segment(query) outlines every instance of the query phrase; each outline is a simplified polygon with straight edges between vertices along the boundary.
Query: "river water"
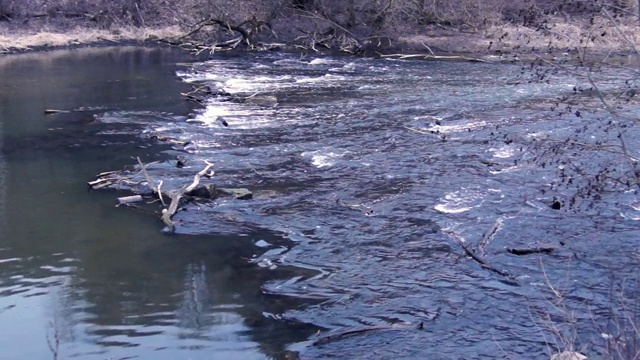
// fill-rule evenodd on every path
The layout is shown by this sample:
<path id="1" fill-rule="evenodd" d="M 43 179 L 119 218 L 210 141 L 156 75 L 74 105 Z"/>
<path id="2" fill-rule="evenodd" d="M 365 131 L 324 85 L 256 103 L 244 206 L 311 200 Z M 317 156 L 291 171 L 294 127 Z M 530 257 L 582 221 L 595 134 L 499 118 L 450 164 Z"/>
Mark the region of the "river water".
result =
<path id="1" fill-rule="evenodd" d="M 553 74 L 550 82 L 531 81 L 519 65 L 411 61 L 275 54 L 216 55 L 212 61 L 197 61 L 167 49 L 111 48 L 61 51 L 0 57 L 0 129 L 1 133 L 0 180 L 0 358 L 165 359 L 243 359 L 284 358 L 289 350 L 299 352 L 301 359 L 402 358 L 412 359 L 547 358 L 552 353 L 572 347 L 596 357 L 603 355 L 603 334 L 626 335 L 623 315 L 638 316 L 637 301 L 620 306 L 618 294 L 638 300 L 639 230 L 640 206 L 633 190 L 608 195 L 594 203 L 586 200 L 571 209 L 565 205 L 575 188 L 557 186 L 558 166 L 541 162 L 535 139 L 560 140 L 604 115 L 551 112 L 555 99 L 582 85 L 574 76 Z M 176 216 L 176 234 L 167 233 L 156 216 L 114 206 L 116 197 L 130 194 L 125 190 L 87 191 L 86 182 L 98 173 L 136 165 L 136 155 L 149 164 L 149 174 L 170 189 L 186 185 L 207 161 L 215 163 L 212 182 L 220 187 L 246 187 L 255 194 L 252 200 L 221 199 L 187 204 Z M 193 86 L 208 86 L 214 93 L 203 108 L 190 107 L 179 95 Z M 574 153 L 575 162 L 592 166 L 619 160 L 611 154 L 589 153 L 585 159 Z M 558 248 L 551 254 L 514 256 L 505 248 L 531 248 L 541 244 Z M 461 242 L 488 262 L 498 273 L 465 256 Z M 153 140 L 157 135 L 191 142 L 186 146 Z M 48 108 L 76 111 L 44 116 Z M 561 209 L 552 209 L 555 196 L 563 199 Z M 349 336 L 321 337 L 360 329 Z M 589 127 L 586 139 L 600 135 Z M 177 169 L 178 157 L 188 165 Z"/>

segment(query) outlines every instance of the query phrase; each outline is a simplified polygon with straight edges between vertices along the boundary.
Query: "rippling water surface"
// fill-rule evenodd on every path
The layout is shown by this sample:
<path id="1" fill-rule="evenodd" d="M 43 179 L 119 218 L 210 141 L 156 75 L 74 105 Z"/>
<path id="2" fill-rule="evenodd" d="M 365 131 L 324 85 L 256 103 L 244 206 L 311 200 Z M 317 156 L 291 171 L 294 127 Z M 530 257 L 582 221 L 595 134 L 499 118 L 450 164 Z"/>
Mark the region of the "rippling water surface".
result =
<path id="1" fill-rule="evenodd" d="M 115 57 L 105 79 L 87 78 L 67 86 L 82 90 L 66 96 L 54 87 L 42 89 L 41 99 L 26 98 L 32 92 L 18 93 L 28 110 L 19 110 L 5 89 L 0 125 L 4 126 L 0 208 L 4 224 L 1 267 L 3 340 L 17 349 L 7 357 L 48 354 L 47 342 L 59 338 L 61 357 L 102 358 L 211 358 L 212 351 L 221 358 L 282 358 L 286 350 L 299 351 L 302 358 L 544 358 L 564 345 L 552 332 L 549 317 L 565 335 L 564 324 L 573 321 L 566 336 L 581 349 L 599 355 L 600 333 L 609 331 L 612 279 L 638 279 L 638 197 L 630 192 L 585 212 L 552 209 L 548 185 L 556 180 L 555 168 L 529 164 L 531 139 L 545 135 L 561 137 L 590 118 L 553 114 L 546 105 L 578 84 L 574 78 L 557 76 L 549 85 L 524 81 L 519 65 L 481 64 L 265 54 L 220 55 L 211 60 L 170 68 L 180 57 L 173 52 L 133 50 L 129 53 L 97 53 L 78 60 L 71 53 L 61 57 L 61 66 L 84 67 Z M 215 163 L 213 183 L 221 187 L 247 187 L 255 196 L 249 201 L 221 198 L 209 203 L 192 203 L 176 215 L 177 235 L 165 235 L 156 217 L 112 207 L 115 191 L 86 194 L 83 181 L 99 172 L 136 164 L 129 156 L 144 155 L 152 177 L 165 180 L 167 188 L 186 185 L 208 160 Z M 177 96 L 189 86 L 208 86 L 215 94 L 190 114 Z M 552 255 L 513 256 L 505 248 L 533 247 L 539 243 L 559 247 Z M 314 343 L 317 329 L 331 333 L 368 327 L 378 329 Z M 86 111 L 43 118 L 42 107 L 92 107 Z M 504 274 L 493 272 L 464 255 L 462 241 Z M 156 145 L 151 135 L 191 141 L 185 146 Z M 176 157 L 186 159 L 187 167 L 176 169 Z M 559 306 L 552 289 L 564 294 Z M 71 77 L 65 70 L 58 77 L 58 82 Z M 8 86 L 24 88 L 17 79 Z M 95 90 L 95 99 L 83 99 Z M 121 84 L 109 91 L 112 81 Z"/>

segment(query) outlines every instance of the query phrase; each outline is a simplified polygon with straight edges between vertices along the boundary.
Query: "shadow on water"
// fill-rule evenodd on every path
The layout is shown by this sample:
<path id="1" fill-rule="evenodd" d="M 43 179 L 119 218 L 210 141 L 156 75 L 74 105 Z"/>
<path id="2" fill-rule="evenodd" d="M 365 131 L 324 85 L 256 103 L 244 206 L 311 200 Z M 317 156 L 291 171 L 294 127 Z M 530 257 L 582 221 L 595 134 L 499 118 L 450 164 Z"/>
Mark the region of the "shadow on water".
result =
<path id="1" fill-rule="evenodd" d="M 137 358 L 142 359 L 209 358 L 213 352 L 223 358 L 251 359 L 279 356 L 289 343 L 306 339 L 314 329 L 278 318 L 280 313 L 302 302 L 261 294 L 262 285 L 273 278 L 287 279 L 313 272 L 285 266 L 267 271 L 250 261 L 270 247 L 289 247 L 292 243 L 276 232 L 254 228 L 237 235 L 219 236 L 168 236 L 162 234 L 156 217 L 114 208 L 114 192 L 88 192 L 85 182 L 97 173 L 131 164 L 135 156 L 156 161 L 167 147 L 148 142 L 138 136 L 148 121 L 157 124 L 179 122 L 192 110 L 179 95 L 191 87 L 175 78 L 176 62 L 190 60 L 186 55 L 170 49 L 117 47 L 112 48 L 65 50 L 0 57 L 0 244 L 0 358 L 52 358 L 54 350 L 59 352 L 59 358 Z M 113 122 L 96 121 L 107 114 L 115 114 L 125 120 Z M 69 113 L 44 115 L 44 109 L 75 110 Z"/>

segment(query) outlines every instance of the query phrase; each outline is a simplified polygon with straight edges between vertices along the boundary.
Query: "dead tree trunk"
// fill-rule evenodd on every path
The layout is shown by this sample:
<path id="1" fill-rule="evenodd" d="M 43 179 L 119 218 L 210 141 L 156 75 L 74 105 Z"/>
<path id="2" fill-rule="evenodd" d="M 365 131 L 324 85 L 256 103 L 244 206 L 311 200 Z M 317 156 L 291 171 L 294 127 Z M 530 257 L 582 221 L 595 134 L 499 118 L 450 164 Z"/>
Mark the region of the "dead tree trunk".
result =
<path id="1" fill-rule="evenodd" d="M 144 26 L 144 20 L 141 14 L 142 0 L 127 0 L 124 10 L 124 14 L 131 19 L 132 23 L 135 27 L 140 27 Z"/>
<path id="2" fill-rule="evenodd" d="M 10 15 L 8 10 L 6 9 L 4 4 L 4 0 L 0 0 L 0 21 L 10 21 L 11 19 L 11 15 Z"/>

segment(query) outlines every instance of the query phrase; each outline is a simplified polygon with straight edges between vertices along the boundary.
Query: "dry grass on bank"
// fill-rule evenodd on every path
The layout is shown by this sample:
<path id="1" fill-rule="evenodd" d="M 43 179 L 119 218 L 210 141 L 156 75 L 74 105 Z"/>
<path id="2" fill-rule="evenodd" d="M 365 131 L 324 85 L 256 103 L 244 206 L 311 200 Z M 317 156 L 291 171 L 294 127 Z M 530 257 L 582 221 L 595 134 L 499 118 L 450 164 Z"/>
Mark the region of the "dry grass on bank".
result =
<path id="1" fill-rule="evenodd" d="M 397 39 L 400 46 L 407 49 L 416 49 L 426 53 L 430 51 L 440 52 L 473 54 L 477 56 L 496 54 L 511 54 L 525 57 L 538 55 L 545 57 L 549 54 L 557 55 L 563 53 L 572 53 L 586 56 L 595 55 L 601 56 L 608 54 L 616 55 L 625 54 L 636 57 L 640 55 L 640 29 L 635 22 L 613 22 L 608 19 L 601 18 L 594 24 L 583 24 L 579 22 L 565 22 L 557 18 L 547 30 L 535 29 L 531 27 L 519 26 L 509 23 L 495 24 L 483 30 L 475 32 L 463 32 L 438 28 L 419 33 L 407 33 Z"/>
<path id="2" fill-rule="evenodd" d="M 514 49 L 518 49 L 543 52 L 550 49 L 575 49 L 600 52 L 633 51 L 634 44 L 640 44 L 640 31 L 637 23 L 630 21 L 623 22 L 619 20 L 608 19 L 604 17 L 596 17 L 593 24 L 586 24 L 578 21 L 567 22 L 560 18 L 554 19 L 546 31 L 529 27 L 509 25 L 493 26 L 484 31 L 486 38 L 498 46 L 502 45 Z"/>
<path id="3" fill-rule="evenodd" d="M 86 28 L 76 28 L 72 30 L 63 32 L 46 29 L 46 28 L 36 32 L 9 32 L 8 30 L 0 28 L 0 53 L 8 53 L 14 51 L 27 51 L 36 48 L 73 46 L 97 43 L 119 43 L 132 41 L 137 42 L 158 39 L 175 38 L 183 35 L 184 31 L 177 26 L 172 26 L 161 28 L 146 28 L 124 27 L 117 30 L 106 30 Z"/>

